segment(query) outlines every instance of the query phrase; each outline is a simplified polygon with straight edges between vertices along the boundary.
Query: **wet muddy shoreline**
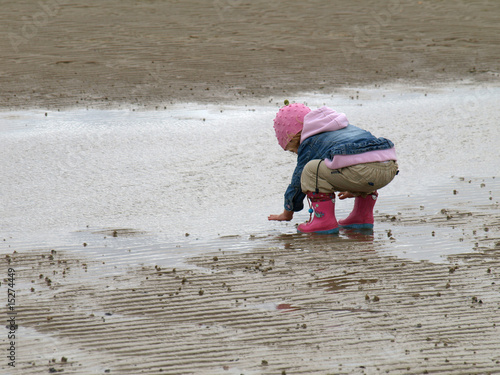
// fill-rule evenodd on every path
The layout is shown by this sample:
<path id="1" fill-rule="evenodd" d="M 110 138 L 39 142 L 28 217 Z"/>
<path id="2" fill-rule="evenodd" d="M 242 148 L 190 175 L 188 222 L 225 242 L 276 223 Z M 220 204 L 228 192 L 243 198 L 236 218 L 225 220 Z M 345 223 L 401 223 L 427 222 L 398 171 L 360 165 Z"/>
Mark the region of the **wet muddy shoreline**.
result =
<path id="1" fill-rule="evenodd" d="M 496 178 L 467 180 L 458 178 L 455 183 L 456 190 L 447 192 L 452 199 L 440 199 L 443 209 L 430 214 L 425 207 L 411 207 L 393 215 L 377 212 L 375 232 L 341 231 L 339 236 L 307 236 L 291 233 L 266 237 L 252 248 L 240 252 L 220 238 L 219 249 L 186 257 L 187 267 L 168 267 L 145 261 L 140 265 L 118 263 L 111 258 L 91 257 L 67 248 L 13 252 L 3 256 L 2 273 L 10 266 L 17 272 L 19 370 L 24 374 L 59 372 L 73 374 L 105 373 L 196 374 L 283 374 L 306 373 L 310 374 L 445 373 L 494 373 L 499 366 L 498 345 L 500 297 L 500 220 L 499 185 Z M 470 250 L 433 261 L 415 258 L 420 250 L 438 248 L 443 240 L 451 247 L 464 245 Z M 460 193 L 472 197 L 481 195 L 485 199 L 464 207 L 457 197 Z M 109 231 L 99 233 L 113 241 L 130 233 Z M 179 251 L 189 253 L 189 247 L 179 246 Z M 413 233 L 417 242 L 407 245 Z"/>
<path id="2" fill-rule="evenodd" d="M 112 0 L 98 3 L 46 0 L 3 3 L 0 29 L 0 141 L 2 145 L 0 241 L 0 289 L 6 304 L 0 312 L 8 327 L 0 337 L 1 348 L 0 373 L 9 375 L 60 374 L 232 374 L 500 374 L 500 183 L 498 149 L 499 2 L 475 0 L 413 1 L 326 1 L 150 1 Z M 282 210 L 282 197 L 294 160 L 278 150 L 272 129 L 272 118 L 284 99 L 307 102 L 311 106 L 329 105 L 347 113 L 350 121 L 396 142 L 401 173 L 381 194 L 376 207 L 374 232 L 341 231 L 337 237 L 296 235 L 295 225 L 309 216 L 300 213 L 292 223 L 268 223 L 267 214 Z M 338 217 L 348 215 L 351 202 L 338 202 Z"/>
<path id="3" fill-rule="evenodd" d="M 327 237 L 304 241 L 293 234 L 270 241 L 270 247 L 241 254 L 220 251 L 191 259 L 192 263 L 206 271 L 143 267 L 118 276 L 102 277 L 100 262 L 78 260 L 58 251 L 12 254 L 10 262 L 34 289 L 21 293 L 19 315 L 22 325 L 19 331 L 21 356 L 30 360 L 18 363 L 24 374 L 57 371 L 78 374 L 99 373 L 201 373 L 308 373 L 312 374 L 347 373 L 421 373 L 428 372 L 465 373 L 494 373 L 500 361 L 497 350 L 500 300 L 498 296 L 499 236 L 495 242 L 484 243 L 473 253 L 450 257 L 447 265 L 413 261 L 379 255 L 370 241 L 337 242 Z"/>

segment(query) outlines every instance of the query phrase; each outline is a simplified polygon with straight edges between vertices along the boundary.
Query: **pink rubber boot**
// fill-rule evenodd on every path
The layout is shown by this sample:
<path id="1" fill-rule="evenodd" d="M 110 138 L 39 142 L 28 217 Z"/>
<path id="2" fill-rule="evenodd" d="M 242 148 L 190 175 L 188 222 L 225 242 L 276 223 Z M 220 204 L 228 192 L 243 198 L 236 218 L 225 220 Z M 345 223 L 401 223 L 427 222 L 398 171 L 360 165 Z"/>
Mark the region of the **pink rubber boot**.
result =
<path id="1" fill-rule="evenodd" d="M 374 224 L 373 211 L 378 195 L 377 191 L 372 193 L 364 198 L 360 196 L 355 197 L 355 201 L 353 209 L 349 216 L 345 219 L 339 221 L 339 225 L 344 228 L 363 229 L 372 229 Z"/>
<path id="2" fill-rule="evenodd" d="M 335 216 L 335 194 L 331 193 L 314 193 L 308 192 L 307 196 L 310 201 L 311 207 L 309 210 L 311 217 L 308 222 L 300 224 L 297 229 L 300 233 L 334 234 L 339 232 L 338 223 Z"/>

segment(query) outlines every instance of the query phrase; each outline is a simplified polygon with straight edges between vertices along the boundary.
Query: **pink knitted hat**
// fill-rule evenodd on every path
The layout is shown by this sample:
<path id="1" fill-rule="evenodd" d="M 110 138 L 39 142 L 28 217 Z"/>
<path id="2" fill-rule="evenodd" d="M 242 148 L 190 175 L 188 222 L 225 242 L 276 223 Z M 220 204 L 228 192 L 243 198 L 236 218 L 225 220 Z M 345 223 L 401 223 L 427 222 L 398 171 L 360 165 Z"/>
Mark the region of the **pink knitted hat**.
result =
<path id="1" fill-rule="evenodd" d="M 293 103 L 280 108 L 274 120 L 274 127 L 279 145 L 284 149 L 285 149 L 290 140 L 303 128 L 303 122 L 305 115 L 312 110 L 303 104 L 297 103 Z"/>

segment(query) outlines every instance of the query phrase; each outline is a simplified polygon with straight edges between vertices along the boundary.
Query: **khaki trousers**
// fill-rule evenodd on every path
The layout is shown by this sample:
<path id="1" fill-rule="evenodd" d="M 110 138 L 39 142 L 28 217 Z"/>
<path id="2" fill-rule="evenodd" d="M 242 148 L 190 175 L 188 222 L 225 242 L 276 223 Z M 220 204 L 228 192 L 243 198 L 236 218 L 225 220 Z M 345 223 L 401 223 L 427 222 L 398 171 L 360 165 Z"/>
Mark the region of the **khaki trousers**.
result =
<path id="1" fill-rule="evenodd" d="M 304 193 L 317 191 L 324 193 L 330 193 L 336 191 L 346 191 L 352 193 L 357 196 L 360 195 L 364 197 L 378 189 L 382 188 L 391 182 L 397 173 L 398 169 L 398 165 L 395 161 L 379 162 L 360 164 L 334 170 L 328 168 L 322 160 L 312 160 L 305 165 L 301 178 L 301 188 Z"/>

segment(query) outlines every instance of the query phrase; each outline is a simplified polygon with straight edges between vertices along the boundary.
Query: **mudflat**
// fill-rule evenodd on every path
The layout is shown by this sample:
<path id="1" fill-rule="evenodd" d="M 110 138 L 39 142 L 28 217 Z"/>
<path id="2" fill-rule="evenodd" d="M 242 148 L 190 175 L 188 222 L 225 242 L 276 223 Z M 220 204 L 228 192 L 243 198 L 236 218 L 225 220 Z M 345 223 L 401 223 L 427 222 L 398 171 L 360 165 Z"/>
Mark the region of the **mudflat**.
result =
<path id="1" fill-rule="evenodd" d="M 395 198 L 389 212 L 377 212 L 375 232 L 342 231 L 339 236 L 304 236 L 292 233 L 260 233 L 240 241 L 255 244 L 242 249 L 238 237 L 217 239 L 218 250 L 194 253 L 188 244 L 175 249 L 186 256 L 183 268 L 141 263 L 152 246 L 147 233 L 127 228 L 82 228 L 82 241 L 57 248 L 41 240 L 37 244 L 0 234 L 2 289 L 7 306 L 0 312 L 9 325 L 0 338 L 4 355 L 0 361 L 1 374 L 275 374 L 496 374 L 500 366 L 500 203 L 499 175 L 475 177 L 454 176 L 450 184 L 429 190 L 425 201 Z M 464 0 L 420 1 L 307 1 L 218 0 L 140 1 L 124 0 L 94 1 L 40 0 L 3 3 L 0 27 L 0 109 L 5 110 L 89 108 L 153 108 L 171 102 L 236 103 L 243 105 L 255 99 L 293 99 L 293 93 L 310 92 L 330 94 L 339 88 L 397 83 L 410 86 L 454 85 L 459 80 L 475 86 L 500 81 L 500 2 Z M 444 246 L 454 254 L 435 261 L 413 259 L 407 254 L 432 251 Z M 125 237 L 135 246 L 120 248 L 125 255 L 119 261 L 105 253 Z M 15 160 L 26 173 L 26 153 Z M 436 148 L 445 140 L 444 136 L 431 143 Z M 479 106 L 482 96 L 476 96 L 471 103 Z M 90 200 L 82 193 L 82 206 Z M 45 199 L 59 199 L 54 193 Z"/>
<path id="2" fill-rule="evenodd" d="M 111 0 L 104 2 L 57 0 L 7 2 L 2 5 L 2 21 L 0 25 L 0 108 L 58 108 L 72 106 L 107 107 L 119 104 L 135 104 L 148 107 L 172 101 L 244 101 L 253 97 L 288 96 L 299 91 L 329 92 L 339 86 L 366 85 L 397 81 L 412 84 L 447 82 L 463 79 L 478 81 L 498 80 L 500 69 L 500 27 L 498 22 L 500 3 L 496 1 L 431 0 L 413 1 L 394 0 L 385 2 L 372 0 L 352 1 L 343 0 L 277 1 L 210 0 L 156 1 Z"/>

